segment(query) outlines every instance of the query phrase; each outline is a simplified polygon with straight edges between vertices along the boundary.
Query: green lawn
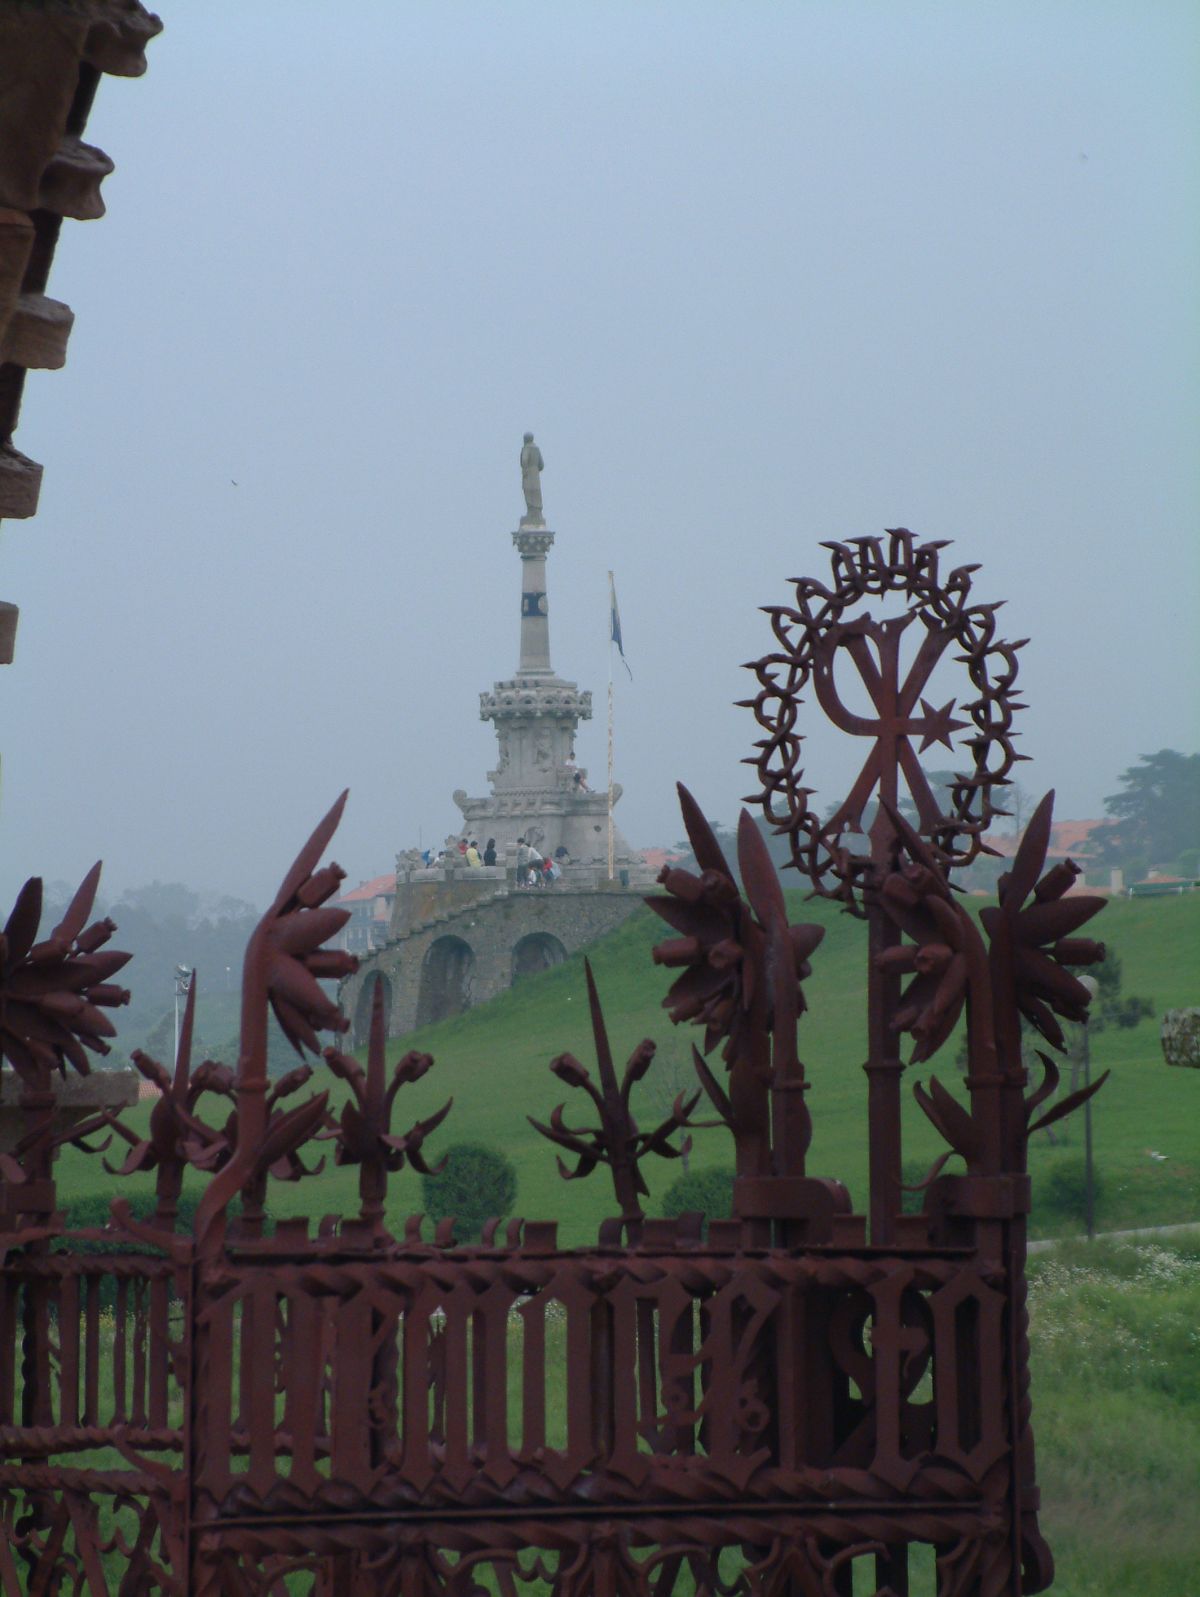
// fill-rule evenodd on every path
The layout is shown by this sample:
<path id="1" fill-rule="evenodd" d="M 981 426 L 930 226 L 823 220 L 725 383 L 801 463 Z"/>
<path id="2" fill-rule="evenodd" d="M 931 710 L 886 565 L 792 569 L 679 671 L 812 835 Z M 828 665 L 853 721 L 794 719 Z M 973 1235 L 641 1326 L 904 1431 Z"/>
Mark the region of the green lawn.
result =
<path id="1" fill-rule="evenodd" d="M 512 1158 L 519 1175 L 517 1213 L 557 1219 L 564 1242 L 587 1242 L 613 1203 L 602 1169 L 585 1182 L 562 1183 L 552 1151 L 524 1120 L 528 1112 L 543 1118 L 557 1102 L 573 1096 L 546 1069 L 553 1056 L 568 1049 L 590 1066 L 593 1060 L 581 957 L 530 979 L 487 1005 L 390 1045 L 390 1057 L 412 1046 L 434 1053 L 437 1065 L 422 1082 L 402 1092 L 397 1109 L 397 1132 L 454 1096 L 454 1109 L 430 1146 L 463 1139 L 493 1143 Z M 1167 1068 L 1158 1043 L 1158 1014 L 1200 1000 L 1200 895 L 1154 900 L 1113 900 L 1093 926 L 1122 955 L 1126 990 L 1153 998 L 1156 1018 L 1128 1031 L 1106 1030 L 1093 1041 L 1093 1069 L 1114 1071 L 1095 1106 L 1096 1151 L 1106 1185 L 1098 1220 L 1109 1227 L 1200 1218 L 1200 1159 L 1195 1128 L 1200 1121 L 1200 1073 Z M 807 987 L 810 1009 L 801 1026 L 801 1050 L 813 1085 L 809 1098 L 815 1129 L 809 1162 L 810 1171 L 846 1181 L 859 1210 L 866 1204 L 864 928 L 860 922 L 791 891 L 791 918 L 818 920 L 828 928 Z M 655 1082 L 685 1068 L 692 1036 L 673 1027 L 660 1006 L 670 975 L 650 962 L 649 951 L 664 929 L 646 910 L 592 948 L 592 961 L 619 1061 L 646 1035 L 659 1042 L 660 1058 L 641 1090 L 648 1120 L 667 1091 Z M 312 1180 L 272 1187 L 271 1206 L 278 1215 L 344 1213 L 355 1205 L 356 1174 L 330 1167 Z M 69 1151 L 59 1165 L 62 1198 L 112 1187 L 98 1160 Z M 935 1133 L 905 1094 L 905 1157 L 929 1161 L 941 1150 Z M 407 1171 L 392 1180 L 388 1210 L 395 1220 L 421 1208 L 420 1182 Z M 720 1129 L 697 1134 L 696 1164 L 729 1162 L 728 1136 Z M 1039 1136 L 1030 1152 L 1036 1190 L 1063 1151 Z M 649 1170 L 653 1207 L 680 1167 L 660 1162 Z M 947 1085 L 958 1088 L 953 1039 L 933 1066 Z M 1068 1122 L 1068 1154 L 1082 1148 L 1082 1128 Z M 148 1107 L 133 1110 L 129 1122 L 145 1125 Z M 149 1191 L 151 1178 L 134 1178 Z"/>

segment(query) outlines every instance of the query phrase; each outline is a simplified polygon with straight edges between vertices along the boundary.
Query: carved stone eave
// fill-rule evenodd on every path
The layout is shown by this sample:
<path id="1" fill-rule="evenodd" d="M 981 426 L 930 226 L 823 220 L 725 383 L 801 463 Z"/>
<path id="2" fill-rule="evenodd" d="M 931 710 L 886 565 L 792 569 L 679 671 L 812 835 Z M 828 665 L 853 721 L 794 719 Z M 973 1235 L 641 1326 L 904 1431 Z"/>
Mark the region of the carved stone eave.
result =
<path id="1" fill-rule="evenodd" d="M 67 343 L 74 318 L 73 312 L 64 303 L 36 293 L 22 293 L 17 298 L 0 343 L 0 362 L 11 363 L 27 369 L 58 370 L 65 364 Z"/>
<path id="2" fill-rule="evenodd" d="M 18 606 L 6 601 L 0 601 L 0 664 L 9 664 L 13 661 L 15 649 L 15 641 L 19 617 Z"/>
<path id="3" fill-rule="evenodd" d="M 553 677 L 542 679 L 514 679 L 494 683 L 491 692 L 480 693 L 480 719 L 496 721 L 554 716 L 586 720 L 592 718 L 592 695 L 590 690 L 579 690 L 575 683 Z"/>
<path id="4" fill-rule="evenodd" d="M 114 163 L 103 151 L 72 135 L 66 135 L 42 172 L 38 194 L 38 207 L 56 215 L 77 220 L 95 220 L 105 215 L 105 205 L 100 193 L 100 184 L 114 169 Z"/>
<path id="5" fill-rule="evenodd" d="M 114 163 L 82 137 L 100 75 L 139 76 L 146 70 L 145 45 L 163 29 L 160 19 L 135 0 L 4 0 L 0 5 L 0 369 L 0 520 L 30 518 L 37 510 L 42 468 L 11 445 L 20 409 L 26 369 L 59 369 L 64 363 L 73 317 L 69 307 L 44 294 L 63 217 L 89 221 L 105 214 L 101 185 Z M 0 613 L 0 660 L 11 660 L 17 608 L 6 603 Z"/>
<path id="6" fill-rule="evenodd" d="M 452 794 L 453 803 L 464 815 L 538 813 L 571 816 L 587 816 L 600 818 L 607 815 L 608 791 L 588 791 L 581 794 L 519 786 L 484 796 L 472 796 L 460 789 Z M 623 785 L 614 782 L 612 792 L 614 807 L 623 795 Z"/>
<path id="7" fill-rule="evenodd" d="M 0 209 L 0 337 L 4 334 L 8 322 L 19 300 L 35 234 L 33 223 L 26 212 L 9 207 Z"/>
<path id="8" fill-rule="evenodd" d="M 555 540 L 555 532 L 547 528 L 543 522 L 536 526 L 527 525 L 523 522 L 520 528 L 512 534 L 514 545 L 522 556 L 528 558 L 545 557 Z"/>
<path id="9" fill-rule="evenodd" d="M 0 445 L 0 518 L 27 519 L 36 513 L 43 471 L 42 466 L 23 454 L 11 444 Z"/>
<path id="10" fill-rule="evenodd" d="M 90 20 L 84 48 L 84 60 L 98 72 L 114 76 L 139 77 L 146 71 L 145 46 L 162 31 L 163 24 L 157 15 L 148 11 L 136 0 L 75 0 L 73 7 Z"/>

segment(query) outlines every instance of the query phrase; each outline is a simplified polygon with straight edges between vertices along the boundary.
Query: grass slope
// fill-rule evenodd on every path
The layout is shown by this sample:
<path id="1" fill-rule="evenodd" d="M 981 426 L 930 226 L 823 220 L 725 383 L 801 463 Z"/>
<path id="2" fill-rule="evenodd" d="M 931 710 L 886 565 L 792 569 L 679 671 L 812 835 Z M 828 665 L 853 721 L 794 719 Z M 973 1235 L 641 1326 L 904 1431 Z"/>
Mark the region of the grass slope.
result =
<path id="1" fill-rule="evenodd" d="M 568 1099 L 568 1121 L 586 1122 L 590 1105 L 568 1091 L 546 1068 L 553 1057 L 567 1050 L 594 1069 L 581 956 L 528 980 L 485 1006 L 389 1045 L 389 1059 L 411 1047 L 435 1054 L 436 1069 L 400 1096 L 394 1128 L 398 1133 L 454 1096 L 454 1109 L 430 1146 L 470 1140 L 491 1143 L 513 1159 L 519 1179 L 516 1213 L 559 1220 L 561 1240 L 573 1244 L 594 1239 L 596 1222 L 614 1207 L 603 1169 L 584 1182 L 562 1182 L 551 1149 L 527 1124 L 527 1113 L 544 1119 L 557 1102 Z M 1200 1072 L 1168 1069 L 1162 1060 L 1156 1018 L 1128 1031 L 1107 1030 L 1093 1041 L 1093 1069 L 1112 1067 L 1113 1077 L 1096 1101 L 1096 1155 L 1108 1179 L 1100 1225 L 1165 1223 L 1200 1216 L 1200 1167 L 1195 1130 L 1200 1109 Z M 793 890 L 788 894 L 791 919 L 820 921 L 827 929 L 807 990 L 810 1009 L 801 1026 L 801 1050 L 812 1085 L 808 1100 L 815 1126 L 808 1168 L 847 1182 L 859 1211 L 866 1207 L 865 932 L 863 924 Z M 657 917 L 643 910 L 590 950 L 618 1065 L 645 1035 L 659 1042 L 660 1057 L 643 1086 L 641 1120 L 646 1125 L 682 1082 L 694 1033 L 673 1028 L 660 1006 L 671 974 L 651 964 L 650 949 L 665 931 Z M 1200 999 L 1200 895 L 1154 900 L 1113 900 L 1093 926 L 1122 957 L 1126 990 L 1152 997 L 1156 1014 Z M 332 1168 L 295 1185 L 274 1184 L 270 1204 L 277 1215 L 353 1212 L 357 1172 Z M 68 1150 L 59 1166 L 62 1198 L 113 1187 L 97 1160 Z M 906 1091 L 904 1115 L 905 1158 L 931 1160 L 940 1151 L 939 1140 Z M 407 1170 L 391 1182 L 388 1212 L 393 1221 L 422 1207 L 419 1181 Z M 697 1133 L 696 1165 L 731 1162 L 727 1133 L 718 1129 Z M 679 1163 L 657 1161 L 646 1169 L 652 1186 L 651 1210 L 680 1169 Z M 1063 1150 L 1038 1137 L 1030 1154 L 1036 1185 Z M 934 1066 L 942 1081 L 961 1091 L 952 1039 Z M 335 1104 L 342 1092 L 318 1064 L 313 1085 L 332 1085 Z M 1082 1149 L 1082 1130 L 1071 1127 L 1068 1152 Z M 142 1105 L 129 1119 L 145 1126 L 149 1110 Z M 654 1082 L 679 1077 L 668 1090 Z"/>
<path id="2" fill-rule="evenodd" d="M 1194 1511 L 1200 1452 L 1200 1243 L 1195 1240 L 1128 1245 L 1072 1243 L 1030 1262 L 1033 1419 L 1043 1503 L 1040 1523 L 1057 1559 L 1053 1597 L 1180 1597 L 1195 1592 L 1200 1553 L 1200 1518 Z"/>

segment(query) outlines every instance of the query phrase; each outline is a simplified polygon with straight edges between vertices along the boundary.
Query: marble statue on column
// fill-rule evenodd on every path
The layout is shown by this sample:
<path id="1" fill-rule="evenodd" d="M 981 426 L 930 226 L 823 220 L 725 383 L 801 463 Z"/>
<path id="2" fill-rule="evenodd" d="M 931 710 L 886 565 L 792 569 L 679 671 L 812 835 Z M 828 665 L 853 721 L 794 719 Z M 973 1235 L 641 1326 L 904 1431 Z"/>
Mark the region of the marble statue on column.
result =
<path id="1" fill-rule="evenodd" d="M 522 485 L 526 506 L 526 513 L 521 522 L 521 526 L 544 526 L 544 520 L 540 475 L 544 467 L 543 457 L 530 432 L 526 432 L 520 455 Z"/>

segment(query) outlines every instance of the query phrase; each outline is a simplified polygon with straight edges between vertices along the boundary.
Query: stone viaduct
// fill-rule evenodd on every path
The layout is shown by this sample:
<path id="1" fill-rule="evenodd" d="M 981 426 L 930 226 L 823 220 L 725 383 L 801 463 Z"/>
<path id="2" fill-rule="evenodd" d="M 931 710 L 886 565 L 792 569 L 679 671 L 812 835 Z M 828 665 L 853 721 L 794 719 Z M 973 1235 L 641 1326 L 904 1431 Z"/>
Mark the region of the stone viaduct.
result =
<path id="1" fill-rule="evenodd" d="M 616 927 L 640 905 L 640 895 L 617 884 L 578 888 L 561 885 L 541 890 L 510 890 L 500 869 L 485 874 L 500 879 L 491 895 L 455 904 L 442 894 L 428 918 L 420 919 L 369 958 L 342 987 L 341 1003 L 352 1019 L 355 1047 L 366 1042 L 375 983 L 383 982 L 389 1035 L 399 1036 L 487 1001 L 526 975 L 552 967 Z"/>

